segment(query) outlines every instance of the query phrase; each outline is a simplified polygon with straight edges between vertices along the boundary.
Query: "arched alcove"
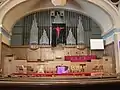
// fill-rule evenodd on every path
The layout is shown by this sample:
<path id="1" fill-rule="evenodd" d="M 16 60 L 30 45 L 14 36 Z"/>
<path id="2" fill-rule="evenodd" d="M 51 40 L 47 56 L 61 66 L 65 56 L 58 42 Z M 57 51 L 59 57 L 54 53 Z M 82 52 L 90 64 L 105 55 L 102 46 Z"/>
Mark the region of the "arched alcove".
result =
<path id="1" fill-rule="evenodd" d="M 34 13 L 28 15 L 24 17 L 17 21 L 13 28 L 12 32 L 12 36 L 11 45 L 29 45 L 30 43 L 30 34 L 32 27 L 34 23 L 34 19 L 36 19 L 37 26 L 38 27 L 33 29 L 38 29 L 38 39 L 37 37 L 38 44 L 43 44 L 39 42 L 43 34 L 44 30 L 46 31 L 47 35 L 48 39 L 49 37 L 49 42 L 45 44 L 49 44 L 50 46 L 51 42 L 52 38 L 51 39 L 52 33 L 51 29 L 53 21 L 54 23 L 55 17 L 55 12 L 58 12 L 59 10 L 60 15 L 61 16 L 57 17 L 56 23 L 61 22 L 65 23 L 66 25 L 66 36 L 65 34 L 66 40 L 69 36 L 69 33 L 72 32 L 73 37 L 74 35 L 75 43 L 72 43 L 74 41 L 71 41 L 71 45 L 72 44 L 79 44 L 76 42 L 80 42 L 80 39 L 78 38 L 83 38 L 86 45 L 89 46 L 89 40 L 91 39 L 95 39 L 102 38 L 101 36 L 101 32 L 102 32 L 100 28 L 96 23 L 96 22 L 89 17 L 85 15 L 71 10 L 59 9 L 48 9 L 46 10 L 38 11 Z M 83 37 L 80 33 L 80 35 L 77 33 L 79 32 L 78 29 L 81 30 L 82 28 L 84 32 L 82 33 L 84 34 Z M 68 43 L 66 42 L 66 44 L 70 44 Z M 81 36 L 79 37 L 77 36 Z M 72 39 L 72 36 L 71 37 Z"/>
<path id="2" fill-rule="evenodd" d="M 102 29 L 103 33 L 104 34 L 108 32 L 114 28 L 119 27 L 119 21 L 118 21 L 120 17 L 119 18 L 118 13 L 116 9 L 117 8 L 114 8 L 108 1 L 104 1 L 98 0 L 100 1 L 90 0 L 91 1 L 87 0 L 68 0 L 67 5 L 63 7 L 60 8 L 65 8 L 73 10 L 80 11 L 93 18 L 99 25 L 103 30 Z M 2 6 L 0 10 L 1 13 L 0 18 L 1 21 L 0 22 L 4 28 L 4 29 L 10 31 L 12 29 L 13 23 L 14 25 L 16 21 L 22 17 L 24 17 L 26 14 L 43 9 L 50 8 L 55 8 L 50 1 L 46 0 L 42 1 L 38 0 L 33 1 L 29 0 L 25 1 L 27 0 L 19 0 L 21 1 L 16 0 L 12 1 L 14 0 L 6 2 L 5 2 Z M 95 13 L 98 12 L 100 13 Z M 103 16 L 105 17 L 102 17 Z"/>
<path id="3" fill-rule="evenodd" d="M 81 56 L 87 55 L 94 54 L 98 57 L 103 58 L 104 54 L 104 51 L 95 51 L 91 52 L 89 46 L 89 42 L 91 38 L 93 39 L 97 39 L 102 38 L 101 33 L 103 35 L 111 31 L 115 28 L 120 28 L 120 17 L 116 8 L 112 6 L 108 0 L 68 0 L 67 4 L 65 6 L 61 7 L 55 7 L 51 2 L 51 0 L 9 0 L 2 6 L 4 7 L 0 7 L 0 24 L 4 29 L 4 31 L 6 31 L 10 33 L 12 32 L 11 43 L 12 47 L 11 48 L 13 52 L 11 53 L 16 56 L 15 57 L 16 61 L 23 60 L 27 63 L 30 61 L 37 62 L 41 61 L 46 61 L 63 60 L 65 56 L 72 56 L 76 55 Z M 67 43 L 65 42 L 66 46 L 63 51 L 63 47 L 61 52 L 61 50 L 55 50 L 56 46 L 55 48 L 51 48 L 51 44 L 52 38 L 51 40 L 53 28 L 51 31 L 52 25 L 53 22 L 61 22 L 65 24 L 66 25 L 61 28 L 65 27 L 64 31 L 66 31 L 65 37 L 64 39 L 66 40 L 68 36 L 72 37 L 72 39 L 68 39 L 68 41 L 71 40 L 71 42 Z M 114 55 L 113 50 L 114 44 L 112 44 L 112 49 L 110 50 L 111 46 L 107 48 L 110 53 L 109 56 L 112 56 L 114 59 Z M 29 48 L 30 41 L 37 43 L 37 48 L 31 48 L 32 44 Z M 81 48 L 79 44 L 81 43 L 82 40 L 87 47 L 85 47 Z M 54 11 L 59 12 L 59 16 L 54 16 Z M 41 40 L 42 36 L 45 37 L 47 36 L 47 38 Z M 33 30 L 34 35 L 30 35 L 32 30 Z M 79 35 L 77 31 L 82 31 Z M 39 43 L 44 41 L 45 40 L 47 41 L 43 43 Z M 31 36 L 33 36 L 31 40 L 30 39 Z M 68 45 L 71 43 L 73 45 Z M 17 48 L 13 46 L 18 46 Z M 52 16 L 52 12 L 53 10 L 53 14 Z M 3 36 L 5 36 L 4 34 L 3 32 Z M 36 32 L 34 31 L 37 30 Z M 43 45 L 46 44 L 48 45 Z M 112 55 L 111 53 L 112 50 Z"/>

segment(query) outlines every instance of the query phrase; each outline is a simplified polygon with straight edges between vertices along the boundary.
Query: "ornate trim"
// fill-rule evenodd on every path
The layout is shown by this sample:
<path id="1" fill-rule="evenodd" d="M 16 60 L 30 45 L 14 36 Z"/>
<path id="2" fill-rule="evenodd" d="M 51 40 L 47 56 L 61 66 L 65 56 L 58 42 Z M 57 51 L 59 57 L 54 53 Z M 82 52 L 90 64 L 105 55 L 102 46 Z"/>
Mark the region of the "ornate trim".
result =
<path id="1" fill-rule="evenodd" d="M 7 0 L 0 0 L 0 5 L 1 5 Z"/>
<path id="2" fill-rule="evenodd" d="M 115 2 L 111 1 L 113 0 L 108 0 L 115 8 L 119 9 L 120 1 L 120 0 L 119 0 Z"/>

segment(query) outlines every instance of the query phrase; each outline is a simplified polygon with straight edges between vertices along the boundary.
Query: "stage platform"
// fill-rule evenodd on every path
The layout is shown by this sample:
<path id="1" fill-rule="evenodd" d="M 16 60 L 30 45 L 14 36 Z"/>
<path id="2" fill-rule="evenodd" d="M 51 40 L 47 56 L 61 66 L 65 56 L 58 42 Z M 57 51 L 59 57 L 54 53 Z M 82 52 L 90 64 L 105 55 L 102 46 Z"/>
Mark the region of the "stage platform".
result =
<path id="1" fill-rule="evenodd" d="M 81 90 L 79 89 L 86 90 L 97 90 L 99 87 L 101 90 L 105 90 L 109 88 L 109 90 L 118 90 L 115 88 L 120 86 L 120 79 L 118 79 L 114 76 L 115 77 L 111 76 L 112 77 L 105 76 L 107 77 L 39 77 L 35 78 L 35 77 L 30 78 L 32 77 L 24 78 L 26 77 L 19 78 L 21 77 L 17 78 L 0 78 L 0 90 L 28 90 L 26 89 L 33 90 L 39 90 L 37 89 L 44 90 Z M 111 89 L 112 88 L 114 89 Z"/>
<path id="2" fill-rule="evenodd" d="M 60 85 L 79 84 L 81 85 L 82 83 L 82 85 L 87 84 L 94 84 L 103 83 L 107 83 L 120 82 L 120 79 L 116 78 L 116 76 L 109 76 L 99 77 L 97 76 L 93 77 L 85 76 L 85 77 L 83 76 L 81 77 L 26 77 L 28 78 L 24 77 L 18 78 L 19 77 L 14 78 L 16 77 L 12 78 L 0 78 L 0 85 L 8 84 L 9 85 L 15 84 L 20 85 L 18 84 L 23 85 Z"/>
<path id="3" fill-rule="evenodd" d="M 28 90 L 26 89 L 33 90 L 81 90 L 79 89 L 86 90 L 95 90 L 99 89 L 104 90 L 108 89 L 111 90 L 119 90 L 116 88 L 119 88 L 120 84 L 120 79 L 115 78 L 111 78 L 97 79 L 93 78 L 95 79 L 89 79 L 73 78 L 35 78 L 37 79 L 33 78 L 1 78 L 0 81 L 0 90 Z"/>
<path id="4" fill-rule="evenodd" d="M 13 73 L 9 76 L 14 77 L 74 77 L 87 76 L 102 76 L 105 74 L 102 72 L 80 72 L 74 73 L 76 72 L 72 73 L 64 73 L 60 74 L 51 72 L 53 73 L 35 73 L 31 72 L 33 73 Z"/>

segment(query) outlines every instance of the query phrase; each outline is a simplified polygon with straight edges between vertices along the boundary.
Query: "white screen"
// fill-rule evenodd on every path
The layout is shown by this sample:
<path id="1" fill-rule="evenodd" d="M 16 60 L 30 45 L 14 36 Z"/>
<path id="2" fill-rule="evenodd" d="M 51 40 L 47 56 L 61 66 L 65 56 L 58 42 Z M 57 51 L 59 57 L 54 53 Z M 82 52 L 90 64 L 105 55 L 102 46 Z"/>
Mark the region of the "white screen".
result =
<path id="1" fill-rule="evenodd" d="M 90 44 L 91 50 L 99 50 L 104 49 L 104 40 L 102 39 L 90 39 Z"/>

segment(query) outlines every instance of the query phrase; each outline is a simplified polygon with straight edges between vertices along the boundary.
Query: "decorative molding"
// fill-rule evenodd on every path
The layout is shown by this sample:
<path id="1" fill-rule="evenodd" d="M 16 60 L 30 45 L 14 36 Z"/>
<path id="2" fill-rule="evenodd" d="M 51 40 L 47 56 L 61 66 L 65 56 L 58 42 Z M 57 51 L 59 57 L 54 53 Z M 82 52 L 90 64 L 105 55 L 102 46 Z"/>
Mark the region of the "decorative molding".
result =
<path id="1" fill-rule="evenodd" d="M 120 0 L 107 0 L 114 5 L 116 5 L 120 3 Z"/>
<path id="2" fill-rule="evenodd" d="M 39 45 L 35 44 L 31 44 L 30 46 L 29 44 L 29 48 L 32 50 L 36 50 L 39 49 Z"/>
<path id="3" fill-rule="evenodd" d="M 7 37 L 8 38 L 12 37 L 11 36 L 7 31 L 2 28 L 0 29 L 0 33 L 1 33 Z"/>
<path id="4" fill-rule="evenodd" d="M 2 45 L 6 46 L 7 48 L 11 48 L 11 46 L 3 42 L 2 41 Z"/>
<path id="5" fill-rule="evenodd" d="M 111 45 L 114 45 L 114 42 L 112 42 L 106 45 L 105 44 L 105 48 Z"/>
<path id="6" fill-rule="evenodd" d="M 103 39 L 105 39 L 113 35 L 114 33 L 119 32 L 120 32 L 120 29 L 117 29 L 115 28 L 103 36 Z"/>
<path id="7" fill-rule="evenodd" d="M 1 5 L 7 0 L 0 0 L 0 5 Z"/>
<path id="8" fill-rule="evenodd" d="M 120 0 L 108 0 L 115 8 L 119 9 L 120 1 Z"/>

